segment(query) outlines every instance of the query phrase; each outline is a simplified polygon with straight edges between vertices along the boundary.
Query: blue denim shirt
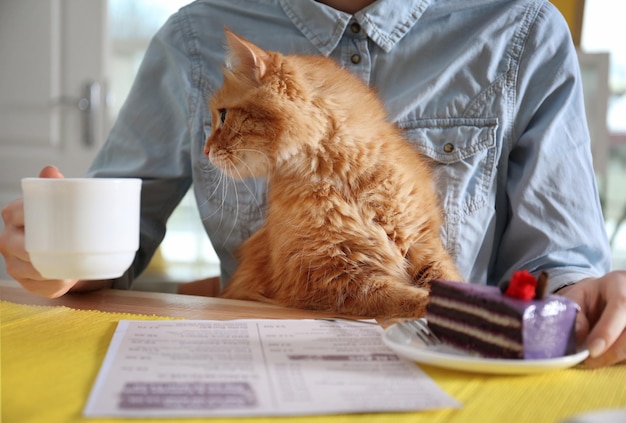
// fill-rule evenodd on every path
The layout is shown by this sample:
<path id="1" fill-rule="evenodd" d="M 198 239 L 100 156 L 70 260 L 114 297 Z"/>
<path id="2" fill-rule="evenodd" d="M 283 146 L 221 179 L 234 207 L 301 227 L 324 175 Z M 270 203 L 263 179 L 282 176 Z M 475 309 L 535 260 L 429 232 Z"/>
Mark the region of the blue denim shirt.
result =
<path id="1" fill-rule="evenodd" d="M 577 57 L 566 24 L 559 12 L 547 1 L 521 0 L 380 0 L 352 16 L 311 0 L 202 0 L 183 8 L 170 19 L 152 40 L 128 98 L 90 172 L 91 176 L 131 176 L 143 178 L 141 246 L 133 267 L 114 286 L 127 288 L 134 275 L 142 270 L 164 236 L 166 220 L 192 183 L 202 220 L 221 261 L 223 282 L 227 282 L 236 267 L 235 251 L 263 222 L 267 206 L 265 181 L 225 182 L 203 154 L 203 146 L 212 126 L 207 100 L 221 86 L 224 57 L 224 25 L 266 49 L 287 53 L 318 54 L 331 57 L 376 89 L 386 106 L 391 119 L 404 129 L 410 142 L 435 163 L 436 183 L 446 215 L 441 237 L 468 282 L 497 284 L 517 269 L 549 270 L 552 290 L 585 277 L 603 274 L 610 269 L 610 253 L 594 178 Z"/>

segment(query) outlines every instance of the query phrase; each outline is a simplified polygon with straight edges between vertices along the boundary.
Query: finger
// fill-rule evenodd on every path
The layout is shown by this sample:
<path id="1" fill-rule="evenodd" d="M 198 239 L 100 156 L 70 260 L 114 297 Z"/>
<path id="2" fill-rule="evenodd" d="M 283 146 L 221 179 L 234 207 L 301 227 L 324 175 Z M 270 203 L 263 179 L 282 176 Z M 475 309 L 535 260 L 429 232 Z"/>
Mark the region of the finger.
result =
<path id="1" fill-rule="evenodd" d="M 589 349 L 590 354 L 590 358 L 595 358 L 601 355 L 616 342 L 619 337 L 622 336 L 626 327 L 626 306 L 623 301 L 618 300 L 622 297 L 617 297 L 612 301 L 608 302 L 600 318 L 590 332 L 585 346 Z"/>
<path id="2" fill-rule="evenodd" d="M 5 226 L 5 228 L 10 226 L 23 227 L 24 225 L 24 216 L 23 199 L 17 199 L 5 205 L 2 209 L 1 213 Z"/>
<path id="3" fill-rule="evenodd" d="M 28 291 L 35 294 L 49 298 L 56 298 L 61 296 L 68 292 L 78 281 L 73 280 L 38 280 L 24 279 L 18 282 Z"/>
<path id="4" fill-rule="evenodd" d="M 598 368 L 623 362 L 626 362 L 626 331 L 624 331 L 620 337 L 600 356 L 589 358 L 584 363 L 587 368 Z"/>
<path id="5" fill-rule="evenodd" d="M 39 177 L 44 178 L 62 178 L 64 177 L 62 173 L 54 166 L 50 165 L 48 165 L 42 169 L 39 175 Z"/>
<path id="6" fill-rule="evenodd" d="M 16 259 L 24 261 L 30 261 L 29 256 L 25 249 L 25 241 L 24 228 L 21 226 L 6 225 L 3 232 L 0 235 L 0 251 L 5 258 L 5 260 L 9 268 L 9 263 L 12 259 Z"/>
<path id="7" fill-rule="evenodd" d="M 6 272 L 16 280 L 21 283 L 25 280 L 36 281 L 44 281 L 44 279 L 39 273 L 33 266 L 29 260 L 28 255 L 26 260 L 19 258 L 15 256 L 9 257 L 6 261 Z"/>
<path id="8" fill-rule="evenodd" d="M 28 260 L 23 260 L 13 256 L 9 257 L 6 261 L 6 272 L 21 284 L 24 289 L 38 295 L 50 298 L 55 298 L 64 294 L 70 290 L 78 281 L 72 280 L 47 280 L 33 267 L 26 254 Z"/>

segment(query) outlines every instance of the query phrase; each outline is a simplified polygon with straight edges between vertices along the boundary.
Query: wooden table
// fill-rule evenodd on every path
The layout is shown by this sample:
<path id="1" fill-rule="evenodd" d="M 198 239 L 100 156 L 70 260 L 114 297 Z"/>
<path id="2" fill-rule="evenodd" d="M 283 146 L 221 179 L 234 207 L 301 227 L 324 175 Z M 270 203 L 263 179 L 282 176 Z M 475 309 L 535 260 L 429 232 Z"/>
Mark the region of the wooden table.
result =
<path id="1" fill-rule="evenodd" d="M 318 318 L 330 315 L 313 311 L 297 310 L 250 302 L 159 293 L 112 290 L 67 295 L 57 299 L 45 299 L 26 292 L 16 282 L 0 281 L 0 298 L 5 309 L 12 312 L 0 315 L 2 374 L 2 421 L 29 422 L 53 421 L 68 422 L 89 422 L 94 420 L 82 418 L 81 411 L 103 359 L 117 321 L 135 317 L 144 319 L 154 316 L 194 319 L 276 318 L 281 319 Z M 354 422 L 392 422 L 396 423 L 445 422 L 484 423 L 510 421 L 515 422 L 558 423 L 579 414 L 600 409 L 626 408 L 626 364 L 595 370 L 577 368 L 525 376 L 492 375 L 467 373 L 426 366 L 421 366 L 445 391 L 463 404 L 462 408 L 411 413 L 320 416 L 303 416 L 284 418 L 211 419 L 212 422 L 273 422 L 277 421 L 317 423 Z M 97 419 L 98 422 L 164 422 L 158 419 Z M 79 373 L 75 368 L 75 362 L 83 363 Z M 207 421 L 202 419 L 189 419 L 184 422 Z M 42 345 L 31 345 L 36 338 Z M 23 413 L 16 420 L 15 413 Z M 51 420 L 51 410 L 56 419 Z"/>
<path id="2" fill-rule="evenodd" d="M 224 320 L 242 318 L 263 318 L 294 319 L 328 317 L 332 315 L 314 311 L 293 309 L 254 302 L 204 297 L 140 291 L 130 291 L 110 289 L 91 292 L 75 293 L 54 299 L 49 299 L 37 296 L 26 291 L 15 281 L 0 281 L 0 299 L 20 304 L 51 306 L 64 306 L 80 310 L 96 310 L 108 312 L 140 314 L 189 319 L 201 319 Z"/>

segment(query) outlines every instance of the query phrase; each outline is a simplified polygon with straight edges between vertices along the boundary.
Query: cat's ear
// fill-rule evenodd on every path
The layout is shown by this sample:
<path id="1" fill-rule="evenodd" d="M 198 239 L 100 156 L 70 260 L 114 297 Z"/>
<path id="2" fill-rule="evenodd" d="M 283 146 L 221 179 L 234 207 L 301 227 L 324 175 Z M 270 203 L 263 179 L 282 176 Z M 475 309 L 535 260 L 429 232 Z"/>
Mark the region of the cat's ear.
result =
<path id="1" fill-rule="evenodd" d="M 265 75 L 267 68 L 267 62 L 269 58 L 268 54 L 262 49 L 250 42 L 240 37 L 225 27 L 225 31 L 228 48 L 226 59 L 226 66 L 229 70 L 241 72 L 253 81 L 259 81 Z"/>

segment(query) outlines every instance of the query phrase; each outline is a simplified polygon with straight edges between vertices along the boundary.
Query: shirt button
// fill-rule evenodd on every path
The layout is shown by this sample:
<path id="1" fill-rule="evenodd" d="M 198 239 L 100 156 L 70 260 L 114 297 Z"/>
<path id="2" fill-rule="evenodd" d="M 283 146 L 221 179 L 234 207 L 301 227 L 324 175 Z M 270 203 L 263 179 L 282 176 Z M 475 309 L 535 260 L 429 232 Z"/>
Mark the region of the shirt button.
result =
<path id="1" fill-rule="evenodd" d="M 355 22 L 351 24 L 350 28 L 353 33 L 359 33 L 361 29 L 360 24 L 356 22 Z"/>
<path id="2" fill-rule="evenodd" d="M 357 63 L 358 65 L 361 61 L 361 56 L 358 54 L 353 54 L 351 57 L 351 62 L 356 65 Z"/>
<path id="3" fill-rule="evenodd" d="M 444 152 L 449 153 L 453 152 L 455 148 L 453 144 L 452 143 L 448 143 L 443 146 L 443 148 Z"/>

